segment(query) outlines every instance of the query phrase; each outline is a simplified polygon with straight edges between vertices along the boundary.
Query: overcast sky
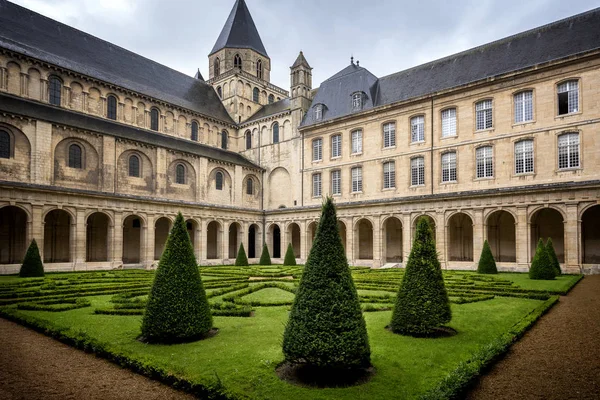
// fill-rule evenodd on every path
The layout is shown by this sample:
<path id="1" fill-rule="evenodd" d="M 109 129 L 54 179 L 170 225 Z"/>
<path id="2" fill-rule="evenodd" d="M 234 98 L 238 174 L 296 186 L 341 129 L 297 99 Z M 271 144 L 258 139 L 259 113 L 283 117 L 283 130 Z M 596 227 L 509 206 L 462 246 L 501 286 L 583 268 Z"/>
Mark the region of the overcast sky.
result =
<path id="1" fill-rule="evenodd" d="M 496 2 L 483 0 L 464 1 L 422 0 L 416 1 L 380 0 L 246 0 L 248 6 L 272 62 L 271 82 L 289 90 L 289 67 L 302 49 L 313 70 L 313 86 L 317 86 L 324 80 L 349 64 L 351 55 L 374 74 L 380 77 L 591 9 L 599 5 L 597 0 L 505 0 Z M 200 68 L 204 78 L 208 77 L 208 56 L 236 0 L 11 0 L 16 3 L 190 75 Z"/>

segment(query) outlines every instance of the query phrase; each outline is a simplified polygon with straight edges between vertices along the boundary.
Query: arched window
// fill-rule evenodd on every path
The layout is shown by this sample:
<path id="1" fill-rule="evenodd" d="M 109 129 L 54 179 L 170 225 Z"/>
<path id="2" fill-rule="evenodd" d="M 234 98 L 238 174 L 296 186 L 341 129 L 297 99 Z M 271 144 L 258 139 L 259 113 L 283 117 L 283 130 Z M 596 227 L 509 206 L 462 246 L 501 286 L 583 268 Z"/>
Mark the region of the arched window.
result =
<path id="1" fill-rule="evenodd" d="M 253 90 L 253 101 L 257 103 L 259 102 L 259 89 L 255 87 Z"/>
<path id="2" fill-rule="evenodd" d="M 0 131 L 0 158 L 10 158 L 10 152 L 11 148 L 10 141 L 10 136 L 8 132 L 4 131 Z"/>
<path id="3" fill-rule="evenodd" d="M 118 119 L 117 118 L 117 100 L 115 96 L 111 95 L 110 94 L 107 98 L 107 118 L 114 120 Z"/>
<path id="4" fill-rule="evenodd" d="M 151 118 L 150 124 L 150 128 L 153 130 L 158 131 L 159 129 L 159 112 L 156 108 L 152 108 L 151 111 L 150 120 Z"/>
<path id="5" fill-rule="evenodd" d="M 213 64 L 214 71 L 214 75 L 215 77 L 219 75 L 220 75 L 220 59 L 217 57 L 214 61 L 214 66 Z"/>
<path id="6" fill-rule="evenodd" d="M 242 68 L 242 61 L 240 56 L 238 55 L 240 54 L 236 54 L 234 57 L 234 67 L 237 68 Z"/>
<path id="7" fill-rule="evenodd" d="M 186 173 L 185 166 L 182 164 L 178 164 L 176 167 L 176 183 L 179 184 L 185 184 L 186 182 Z"/>
<path id="8" fill-rule="evenodd" d="M 279 124 L 276 122 L 275 122 L 272 127 L 273 141 L 274 145 L 276 143 L 279 143 Z"/>
<path id="9" fill-rule="evenodd" d="M 246 194 L 249 195 L 253 195 L 253 182 L 252 178 L 248 178 L 246 182 Z"/>
<path id="10" fill-rule="evenodd" d="M 245 134 L 246 145 L 246 149 L 251 149 L 252 145 L 252 141 L 251 132 L 249 131 L 248 130 Z"/>
<path id="11" fill-rule="evenodd" d="M 140 160 L 138 156 L 136 155 L 131 155 L 129 158 L 129 168 L 128 173 L 130 177 L 140 177 Z"/>
<path id="12" fill-rule="evenodd" d="M 221 97 L 222 99 L 222 89 L 219 85 L 219 87 L 217 87 L 217 93 L 220 99 Z"/>
<path id="13" fill-rule="evenodd" d="M 49 103 L 53 105 L 60 106 L 61 104 L 62 82 L 59 78 L 55 76 L 51 76 L 48 81 L 49 87 Z"/>
<path id="14" fill-rule="evenodd" d="M 221 148 L 226 150 L 228 145 L 228 135 L 227 131 L 224 130 L 221 135 L 222 137 L 221 144 Z"/>
<path id="15" fill-rule="evenodd" d="M 268 97 L 268 103 L 270 104 L 274 103 L 274 95 L 272 94 L 271 93 Z"/>
<path id="16" fill-rule="evenodd" d="M 219 171 L 220 172 L 217 172 L 215 176 L 215 180 L 216 190 L 222 190 L 223 188 L 223 173 Z"/>
<path id="17" fill-rule="evenodd" d="M 196 141 L 198 141 L 198 133 L 199 127 L 197 122 L 195 121 L 193 121 L 191 125 L 191 140 Z"/>
<path id="18" fill-rule="evenodd" d="M 82 150 L 80 146 L 76 144 L 70 144 L 69 149 L 68 164 L 70 168 L 74 168 L 81 169 L 82 167 Z"/>
<path id="19" fill-rule="evenodd" d="M 263 79 L 263 70 L 262 61 L 260 60 L 258 60 L 256 66 L 256 70 L 257 76 L 259 79 Z"/>

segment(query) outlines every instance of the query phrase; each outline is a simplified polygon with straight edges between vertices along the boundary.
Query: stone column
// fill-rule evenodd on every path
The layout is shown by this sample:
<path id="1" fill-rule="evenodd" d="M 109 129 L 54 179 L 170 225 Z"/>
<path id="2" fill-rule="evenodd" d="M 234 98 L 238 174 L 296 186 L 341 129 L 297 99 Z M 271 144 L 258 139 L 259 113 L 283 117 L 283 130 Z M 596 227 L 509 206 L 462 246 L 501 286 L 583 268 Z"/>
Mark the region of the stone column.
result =
<path id="1" fill-rule="evenodd" d="M 113 268 L 117 267 L 123 264 L 122 258 L 123 252 L 123 213 L 119 211 L 115 212 L 114 219 L 112 239 L 112 252 L 110 257 L 112 264 Z"/>
<path id="2" fill-rule="evenodd" d="M 377 268 L 381 267 L 382 263 L 382 255 L 381 236 L 382 232 L 381 225 L 379 218 L 375 218 L 373 222 L 373 258 L 372 267 Z"/>
<path id="3" fill-rule="evenodd" d="M 517 267 L 525 271 L 529 270 L 529 264 L 531 259 L 530 250 L 530 228 L 527 213 L 528 213 L 527 206 L 517 206 L 517 217 L 515 229 L 516 229 L 516 257 Z"/>
<path id="4" fill-rule="evenodd" d="M 222 243 L 222 258 L 223 260 L 231 258 L 229 256 L 229 231 L 231 222 L 229 221 L 221 221 L 222 227 L 222 234 L 223 238 Z"/>
<path id="5" fill-rule="evenodd" d="M 580 231 L 581 221 L 579 220 L 578 205 L 576 202 L 566 204 L 567 212 L 567 216 L 564 225 L 564 235 L 565 263 L 561 266 L 564 272 L 571 273 L 581 273 L 581 258 L 580 251 L 581 229 Z"/>
<path id="6" fill-rule="evenodd" d="M 77 269 L 81 269 L 85 270 L 86 261 L 87 233 L 87 222 L 85 217 L 86 209 L 76 209 L 76 216 L 75 235 L 73 239 L 74 243 L 75 251 L 74 256 L 74 267 L 77 271 Z"/>
<path id="7" fill-rule="evenodd" d="M 4 67 L 0 67 L 0 91 L 6 91 L 7 89 L 7 69 Z"/>
<path id="8" fill-rule="evenodd" d="M 481 209 L 473 210 L 473 259 L 475 264 L 477 264 L 483 247 L 484 237 L 483 211 L 482 209 Z"/>
<path id="9" fill-rule="evenodd" d="M 27 222 L 28 226 L 27 235 L 27 244 L 28 246 L 32 239 L 35 239 L 37 243 L 39 248 L 40 254 L 43 259 L 44 236 L 43 213 L 43 206 L 39 205 L 33 205 L 32 209 L 32 213 L 31 220 Z"/>
<path id="10" fill-rule="evenodd" d="M 440 257 L 439 261 L 444 269 L 447 268 L 446 257 L 446 250 L 445 252 L 446 244 L 446 226 L 445 215 L 443 211 L 437 211 L 436 216 L 436 249 Z"/>
<path id="11" fill-rule="evenodd" d="M 41 97 L 41 101 L 46 102 L 50 101 L 49 100 L 48 95 L 48 80 L 44 78 L 41 78 L 40 83 Z"/>
<path id="12" fill-rule="evenodd" d="M 100 115 L 101 117 L 105 117 L 107 114 L 107 98 L 104 96 L 100 96 L 100 110 L 101 108 Z"/>
<path id="13" fill-rule="evenodd" d="M 411 222 L 410 213 L 402 213 L 402 241 L 403 253 L 402 262 L 403 266 L 406 266 L 410 253 L 412 241 L 411 232 Z"/>
<path id="14" fill-rule="evenodd" d="M 355 225 L 356 219 L 351 217 L 347 226 L 347 247 L 346 252 L 349 264 L 352 265 L 355 261 L 354 253 L 355 241 Z"/>
<path id="15" fill-rule="evenodd" d="M 140 254 L 142 254 L 141 260 L 144 264 L 146 268 L 150 268 L 154 262 L 155 258 L 154 256 L 155 246 L 155 215 L 147 215 L 147 222 L 142 229 L 144 229 L 146 234 L 144 235 L 143 242 L 145 242 L 145 252 Z M 143 255 L 145 253 L 145 258 Z"/>
<path id="16" fill-rule="evenodd" d="M 29 97 L 29 91 L 28 86 L 29 88 L 28 82 L 29 84 L 29 76 L 26 72 L 21 72 L 20 75 L 20 95 L 23 97 Z"/>
<path id="17" fill-rule="evenodd" d="M 75 218 L 71 217 L 70 233 L 69 240 L 69 262 L 70 260 L 72 270 L 75 271 L 77 266 L 77 245 L 79 241 L 77 236 L 78 230 L 78 217 L 76 213 Z M 83 240 L 85 247 L 85 237 Z"/>
<path id="18" fill-rule="evenodd" d="M 82 111 L 85 113 L 89 113 L 88 102 L 89 93 L 83 90 L 81 100 L 82 107 Z"/>
<path id="19" fill-rule="evenodd" d="M 117 116 L 117 120 L 121 122 L 126 122 L 125 119 L 125 114 L 124 110 L 125 104 L 126 103 L 120 102 L 118 104 Z"/>
<path id="20" fill-rule="evenodd" d="M 200 221 L 200 226 L 201 236 L 200 241 L 201 239 L 200 246 L 200 259 L 201 263 L 205 263 L 207 260 L 207 231 L 208 223 L 206 219 L 202 218 Z"/>

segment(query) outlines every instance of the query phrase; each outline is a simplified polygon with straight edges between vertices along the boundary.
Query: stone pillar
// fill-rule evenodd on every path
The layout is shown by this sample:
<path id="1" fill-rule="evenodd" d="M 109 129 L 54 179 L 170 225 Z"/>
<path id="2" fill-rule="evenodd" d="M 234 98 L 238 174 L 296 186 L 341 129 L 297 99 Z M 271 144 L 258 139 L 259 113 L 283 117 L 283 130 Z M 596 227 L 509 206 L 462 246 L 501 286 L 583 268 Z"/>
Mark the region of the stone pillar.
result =
<path id="1" fill-rule="evenodd" d="M 50 101 L 49 100 L 48 95 L 48 80 L 44 78 L 41 78 L 40 83 L 41 89 L 40 87 L 41 93 L 41 101 L 46 102 Z"/>
<path id="2" fill-rule="evenodd" d="M 43 206 L 39 205 L 33 205 L 32 210 L 32 214 L 31 219 L 28 223 L 27 236 L 27 247 L 33 238 L 37 243 L 39 248 L 40 254 L 43 258 L 44 236 L 43 211 Z"/>
<path id="3" fill-rule="evenodd" d="M 377 268 L 381 267 L 382 263 L 382 247 L 381 242 L 382 242 L 381 238 L 382 232 L 380 220 L 379 218 L 375 218 L 373 222 L 373 258 L 372 267 Z"/>
<path id="4" fill-rule="evenodd" d="M 155 215 L 148 215 L 146 220 L 146 224 L 142 228 L 145 232 L 142 243 L 145 243 L 145 252 L 141 252 L 141 260 L 144 265 L 147 269 L 151 267 L 155 260 L 154 254 L 155 248 Z"/>
<path id="5" fill-rule="evenodd" d="M 403 266 L 406 266 L 410 253 L 412 241 L 411 232 L 411 219 L 410 213 L 402 213 L 402 239 L 403 255 L 402 260 Z"/>
<path id="6" fill-rule="evenodd" d="M 112 239 L 112 252 L 110 258 L 112 262 L 112 267 L 114 268 L 119 266 L 123 264 L 122 258 L 123 252 L 123 215 L 121 211 L 115 212 L 114 219 Z"/>
<path id="7" fill-rule="evenodd" d="M 473 259 L 476 266 L 477 264 L 483 247 L 484 237 L 483 209 L 477 209 L 473 211 Z"/>
<path id="8" fill-rule="evenodd" d="M 77 266 L 77 245 L 80 240 L 78 240 L 77 232 L 78 230 L 78 219 L 76 214 L 75 218 L 71 217 L 70 233 L 69 238 L 69 262 L 70 260 L 72 270 L 75 271 Z M 83 240 L 85 247 L 85 237 Z"/>
<path id="9" fill-rule="evenodd" d="M 436 249 L 439 255 L 439 260 L 443 269 L 447 268 L 446 248 L 446 224 L 444 211 L 436 211 Z"/>
<path id="10" fill-rule="evenodd" d="M 21 71 L 20 76 L 20 95 L 23 97 L 29 97 L 29 91 L 28 87 L 29 77 L 27 73 Z"/>
<path id="11" fill-rule="evenodd" d="M 65 97 L 64 99 L 65 107 L 71 108 L 71 96 L 72 96 L 71 92 L 71 88 L 68 86 L 64 86 L 63 89 L 65 95 L 63 96 Z"/>
<path id="12" fill-rule="evenodd" d="M 7 89 L 7 69 L 4 67 L 0 67 L 0 91 L 6 91 Z"/>
<path id="13" fill-rule="evenodd" d="M 201 263 L 205 263 L 207 260 L 207 236 L 208 238 L 207 231 L 208 223 L 207 219 L 202 218 L 200 221 L 201 240 L 200 245 L 200 259 Z"/>
<path id="14" fill-rule="evenodd" d="M 81 108 L 84 113 L 89 113 L 88 102 L 89 93 L 83 90 L 81 100 L 82 108 Z"/>
<path id="15" fill-rule="evenodd" d="M 77 209 L 76 214 L 75 235 L 72 240 L 73 240 L 75 249 L 74 256 L 74 267 L 77 271 L 77 269 L 81 269 L 85 270 L 87 241 L 87 222 L 85 217 L 86 209 Z"/>
<path id="16" fill-rule="evenodd" d="M 100 116 L 102 117 L 106 117 L 107 113 L 107 99 L 106 97 L 101 95 L 100 98 L 100 109 L 101 107 Z"/>
<path id="17" fill-rule="evenodd" d="M 306 220 L 298 222 L 298 224 L 300 228 L 300 257 L 302 260 L 306 260 L 308 256 L 307 249 L 308 238 L 307 225 Z"/>
<path id="18" fill-rule="evenodd" d="M 125 120 L 125 113 L 124 111 L 125 103 L 121 102 L 118 103 L 117 116 L 117 121 L 123 122 L 127 122 Z"/>
<path id="19" fill-rule="evenodd" d="M 563 272 L 572 273 L 581 273 L 581 264 L 580 262 L 582 258 L 580 252 L 581 228 L 580 230 L 581 222 L 579 219 L 578 204 L 574 201 L 573 203 L 566 203 L 567 215 L 564 225 L 565 262 L 562 266 Z"/>
<path id="20" fill-rule="evenodd" d="M 230 224 L 233 222 L 227 221 L 221 221 L 222 227 L 222 238 L 223 236 L 222 245 L 222 258 L 223 260 L 231 258 L 229 256 L 229 236 Z"/>
<path id="21" fill-rule="evenodd" d="M 346 252 L 349 264 L 353 265 L 355 261 L 354 253 L 355 241 L 355 222 L 356 222 L 355 218 L 352 218 L 347 225 L 347 247 Z"/>
<path id="22" fill-rule="evenodd" d="M 526 206 L 517 206 L 517 217 L 515 229 L 516 229 L 516 257 L 517 267 L 525 271 L 529 270 L 529 264 L 532 257 L 530 255 L 530 228 L 527 215 L 528 211 Z"/>

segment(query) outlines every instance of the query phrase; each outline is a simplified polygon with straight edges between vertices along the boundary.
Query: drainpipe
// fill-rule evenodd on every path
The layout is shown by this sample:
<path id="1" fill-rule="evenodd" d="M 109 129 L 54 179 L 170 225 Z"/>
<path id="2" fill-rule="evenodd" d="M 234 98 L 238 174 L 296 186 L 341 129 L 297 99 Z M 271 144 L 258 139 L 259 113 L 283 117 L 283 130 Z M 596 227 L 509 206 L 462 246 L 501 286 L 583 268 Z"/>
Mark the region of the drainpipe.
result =
<path id="1" fill-rule="evenodd" d="M 431 127 L 430 129 L 431 133 L 430 160 L 430 166 L 431 186 L 431 193 L 433 196 L 434 192 L 434 178 L 433 167 L 434 159 L 433 161 L 434 156 L 433 152 L 434 138 L 434 98 L 432 95 L 431 100 L 431 115 L 430 119 L 431 121 L 430 123 Z"/>

